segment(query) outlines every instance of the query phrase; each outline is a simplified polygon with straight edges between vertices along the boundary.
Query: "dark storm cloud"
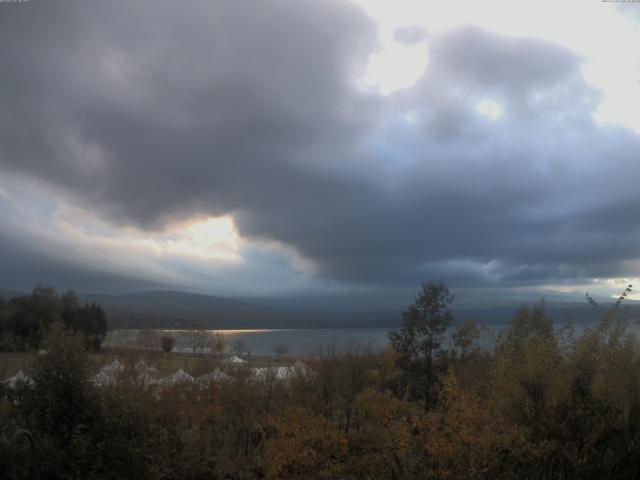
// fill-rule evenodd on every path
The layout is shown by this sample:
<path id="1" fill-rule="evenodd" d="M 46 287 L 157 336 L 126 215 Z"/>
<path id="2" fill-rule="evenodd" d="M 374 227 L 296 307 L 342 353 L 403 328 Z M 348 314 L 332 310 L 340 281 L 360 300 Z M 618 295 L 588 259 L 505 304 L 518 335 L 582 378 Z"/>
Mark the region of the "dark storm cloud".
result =
<path id="1" fill-rule="evenodd" d="M 222 211 L 245 207 L 245 203 L 260 202 L 258 190 L 278 190 L 281 176 L 286 186 L 298 177 L 295 154 L 319 144 L 338 145 L 351 141 L 373 118 L 374 102 L 352 90 L 352 77 L 361 69 L 374 39 L 373 24 L 356 8 L 339 2 L 190 2 L 182 6 L 172 2 L 35 2 L 27 8 L 10 10 L 0 20 L 4 47 L 0 61 L 9 73 L 3 85 L 1 154 L 4 165 L 29 172 L 88 196 L 114 216 L 149 225 L 165 215 L 186 209 Z"/>
<path id="2" fill-rule="evenodd" d="M 477 89 L 490 88 L 511 93 L 515 95 L 524 93 L 536 88 L 548 88 L 562 81 L 568 76 L 574 74 L 580 62 L 578 58 L 566 48 L 538 40 L 525 38 L 511 38 L 490 34 L 478 28 L 470 26 L 444 33 L 432 43 L 431 52 L 433 59 L 432 68 L 437 69 L 440 75 L 448 75 L 456 79 L 457 83 L 464 84 Z"/>
<path id="3" fill-rule="evenodd" d="M 368 284 L 412 285 L 434 276 L 462 285 L 539 283 L 625 274 L 626 260 L 639 258 L 637 192 L 639 138 L 625 130 L 600 127 L 590 118 L 599 96 L 585 85 L 580 74 L 581 60 L 565 48 L 537 40 L 503 37 L 469 27 L 430 37 L 430 65 L 416 86 L 386 98 L 357 90 L 354 79 L 375 47 L 375 26 L 358 8 L 339 1 L 187 2 L 31 2 L 24 8 L 5 9 L 0 17 L 0 62 L 3 66 L 3 89 L 0 99 L 0 161 L 4 169 L 37 177 L 64 189 L 114 222 L 157 228 L 172 219 L 197 214 L 232 214 L 242 235 L 287 244 L 315 263 L 321 277 Z M 494 121 L 477 109 L 484 101 L 500 109 Z"/>

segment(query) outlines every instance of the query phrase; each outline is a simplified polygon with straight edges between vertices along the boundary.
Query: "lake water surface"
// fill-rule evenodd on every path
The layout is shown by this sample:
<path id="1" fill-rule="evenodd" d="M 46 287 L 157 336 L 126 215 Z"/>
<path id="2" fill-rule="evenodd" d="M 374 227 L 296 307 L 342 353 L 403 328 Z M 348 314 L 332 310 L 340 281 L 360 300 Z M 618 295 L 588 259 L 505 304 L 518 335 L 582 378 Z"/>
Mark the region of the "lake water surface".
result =
<path id="1" fill-rule="evenodd" d="M 246 350 L 256 355 L 273 355 L 276 346 L 284 346 L 289 354 L 302 355 L 316 352 L 320 349 L 334 348 L 339 351 L 349 348 L 356 349 L 370 349 L 374 351 L 382 351 L 388 343 L 388 332 L 394 329 L 384 328 L 355 328 L 337 329 L 279 329 L 257 330 L 205 330 L 209 335 L 213 335 L 216 331 L 224 335 L 228 345 L 232 346 L 239 343 L 243 343 Z M 139 330 L 114 330 L 109 332 L 103 346 L 108 347 L 135 347 Z M 176 345 L 175 350 L 179 352 L 191 352 L 191 330 L 154 330 L 155 335 L 170 335 L 176 339 Z M 506 325 L 486 325 L 486 331 L 482 341 L 489 344 Z M 594 323 L 578 323 L 574 326 L 576 335 L 580 335 L 584 328 L 593 327 Z M 630 321 L 628 330 L 640 337 L 640 324 Z M 560 328 L 563 324 L 557 324 L 555 328 Z"/>
<path id="2" fill-rule="evenodd" d="M 302 355 L 315 352 L 319 349 L 334 348 L 338 350 L 343 350 L 348 347 L 361 349 L 368 348 L 377 351 L 383 350 L 388 341 L 387 334 L 390 329 L 382 328 L 356 328 L 352 329 L 291 329 L 251 330 L 216 330 L 224 336 L 230 346 L 241 342 L 245 344 L 247 350 L 256 355 L 273 355 L 275 346 L 284 346 L 289 354 Z M 109 332 L 103 346 L 108 347 L 135 347 L 139 330 L 114 330 Z M 189 330 L 154 330 L 157 335 L 170 335 L 176 339 L 175 351 L 191 352 L 191 339 Z M 207 329 L 206 332 L 212 335 L 217 331 Z"/>

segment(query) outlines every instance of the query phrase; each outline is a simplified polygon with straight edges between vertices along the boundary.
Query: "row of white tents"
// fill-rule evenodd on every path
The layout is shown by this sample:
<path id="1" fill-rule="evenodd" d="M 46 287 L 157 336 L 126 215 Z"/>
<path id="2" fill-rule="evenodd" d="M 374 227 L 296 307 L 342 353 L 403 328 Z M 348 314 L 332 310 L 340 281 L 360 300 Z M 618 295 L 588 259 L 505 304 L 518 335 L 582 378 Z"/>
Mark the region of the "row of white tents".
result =
<path id="1" fill-rule="evenodd" d="M 137 383 L 143 386 L 169 386 L 188 383 L 189 384 L 195 384 L 203 388 L 205 388 L 215 381 L 226 381 L 231 380 L 231 377 L 218 369 L 198 377 L 191 376 L 182 369 L 178 370 L 172 374 L 162 378 L 158 369 L 147 364 L 141 360 L 135 366 L 135 379 Z M 101 368 L 92 380 L 95 385 L 100 386 L 113 386 L 117 384 L 125 370 L 125 368 L 117 359 Z"/>
<path id="2" fill-rule="evenodd" d="M 143 361 L 139 361 L 135 367 L 138 382 L 145 386 L 155 385 L 162 386 L 168 386 L 187 383 L 196 384 L 204 389 L 213 382 L 230 381 L 234 378 L 217 368 L 208 373 L 198 377 L 193 377 L 181 369 L 166 377 L 160 378 L 159 371 L 154 367 L 149 366 Z M 311 369 L 301 361 L 297 361 L 294 365 L 290 366 L 253 368 L 249 370 L 249 378 L 253 381 L 265 381 L 271 379 L 287 381 L 299 376 L 308 376 L 312 374 Z M 118 375 L 125 369 L 116 359 L 112 364 L 103 367 L 94 378 L 94 382 L 98 385 L 114 385 Z M 238 357 L 232 358 L 230 363 L 238 364 L 247 362 Z"/>
<path id="3" fill-rule="evenodd" d="M 265 381 L 271 379 L 286 381 L 294 378 L 298 376 L 308 376 L 313 373 L 310 368 L 302 362 L 298 360 L 293 366 L 270 367 L 252 368 L 250 371 L 250 379 L 257 381 Z"/>
<path id="4" fill-rule="evenodd" d="M 135 382 L 144 387 L 155 386 L 164 387 L 182 384 L 193 384 L 205 389 L 214 382 L 232 381 L 233 377 L 227 374 L 218 368 L 206 374 L 196 377 L 190 375 L 181 368 L 172 374 L 162 378 L 158 369 L 141 360 L 133 366 L 135 372 L 133 376 Z M 249 372 L 249 378 L 253 381 L 266 381 L 271 380 L 288 381 L 298 376 L 307 376 L 313 373 L 303 362 L 297 361 L 294 365 L 290 366 L 251 368 Z M 102 367 L 91 379 L 96 386 L 116 386 L 123 376 L 125 371 L 125 366 L 116 359 L 112 362 Z M 11 378 L 6 379 L 3 383 L 11 389 L 15 389 L 21 383 L 33 384 L 33 380 L 21 370 Z M 246 361 L 234 356 L 227 363 L 237 364 L 246 363 Z"/>

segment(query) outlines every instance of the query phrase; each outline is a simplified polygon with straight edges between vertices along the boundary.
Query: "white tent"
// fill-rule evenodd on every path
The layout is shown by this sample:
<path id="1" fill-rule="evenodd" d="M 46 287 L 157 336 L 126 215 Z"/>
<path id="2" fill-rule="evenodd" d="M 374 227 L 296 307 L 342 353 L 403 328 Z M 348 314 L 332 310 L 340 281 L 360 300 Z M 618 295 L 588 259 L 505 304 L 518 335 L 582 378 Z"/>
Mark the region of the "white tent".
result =
<path id="1" fill-rule="evenodd" d="M 297 361 L 293 366 L 269 367 L 252 368 L 250 378 L 255 381 L 264 381 L 270 379 L 270 378 L 283 381 L 287 381 L 292 379 L 297 376 L 307 376 L 313 374 L 313 371 L 301 361 Z"/>
<path id="2" fill-rule="evenodd" d="M 21 370 L 19 370 L 18 373 L 4 382 L 9 388 L 13 389 L 17 388 L 21 384 L 26 384 L 33 385 L 34 383 L 32 379 L 28 376 Z"/>
<path id="3" fill-rule="evenodd" d="M 295 376 L 297 372 L 296 371 L 293 367 L 278 367 L 276 375 L 277 378 L 281 380 L 289 380 Z"/>
<path id="4" fill-rule="evenodd" d="M 295 364 L 291 367 L 296 373 L 296 374 L 304 376 L 312 375 L 314 373 L 312 369 L 307 366 L 306 364 L 299 360 L 295 362 Z"/>
<path id="5" fill-rule="evenodd" d="M 228 381 L 233 378 L 223 372 L 219 369 L 215 369 L 215 370 L 207 374 L 198 377 L 195 381 L 201 388 L 205 388 L 209 386 L 212 382 Z"/>
<path id="6" fill-rule="evenodd" d="M 112 386 L 116 385 L 118 377 L 122 372 L 124 370 L 124 366 L 116 359 L 111 363 L 102 367 L 98 372 L 93 378 L 92 381 L 95 385 L 100 386 Z"/>
<path id="7" fill-rule="evenodd" d="M 284 380 L 289 380 L 297 376 L 307 376 L 311 374 L 312 370 L 302 362 L 298 360 L 293 366 L 285 367 L 277 367 L 276 378 Z"/>
<path id="8" fill-rule="evenodd" d="M 135 364 L 135 369 L 137 376 L 138 382 L 145 386 L 154 384 L 158 383 L 159 373 L 158 369 L 149 366 L 142 360 Z"/>
<path id="9" fill-rule="evenodd" d="M 225 361 L 228 363 L 246 363 L 247 361 L 235 355 L 234 355 Z"/>
<path id="10" fill-rule="evenodd" d="M 263 381 L 267 380 L 272 372 L 270 368 L 266 367 L 261 367 L 257 368 L 252 368 L 250 371 L 250 380 L 257 381 Z"/>
<path id="11" fill-rule="evenodd" d="M 162 379 L 159 383 L 162 385 L 169 386 L 178 384 L 183 383 L 190 383 L 194 382 L 194 378 L 183 370 L 179 369 L 178 371 L 169 376 Z"/>
<path id="12" fill-rule="evenodd" d="M 251 369 L 250 378 L 255 381 L 265 381 L 269 379 L 284 380 L 288 380 L 292 378 L 296 373 L 293 367 L 262 367 Z"/>

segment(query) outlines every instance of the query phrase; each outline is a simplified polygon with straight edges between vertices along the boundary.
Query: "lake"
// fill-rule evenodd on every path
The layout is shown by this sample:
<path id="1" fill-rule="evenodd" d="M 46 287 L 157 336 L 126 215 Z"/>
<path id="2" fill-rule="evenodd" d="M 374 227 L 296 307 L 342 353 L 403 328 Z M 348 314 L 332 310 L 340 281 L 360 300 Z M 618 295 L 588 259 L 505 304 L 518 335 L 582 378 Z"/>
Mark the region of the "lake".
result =
<path id="1" fill-rule="evenodd" d="M 369 348 L 375 351 L 380 351 L 387 345 L 387 328 L 354 328 L 352 329 L 280 329 L 258 330 L 204 330 L 211 335 L 218 332 L 224 335 L 229 345 L 233 345 L 239 342 L 244 342 L 247 350 L 256 355 L 273 355 L 275 345 L 283 345 L 289 354 L 302 355 L 315 352 L 320 348 L 335 348 L 342 351 L 349 346 L 360 348 Z M 139 330 L 114 330 L 109 332 L 103 346 L 108 347 L 134 347 Z M 156 335 L 169 335 L 176 339 L 175 351 L 182 352 L 191 352 L 190 330 L 155 330 Z"/>
<path id="2" fill-rule="evenodd" d="M 212 336 L 216 331 L 224 335 L 228 345 L 232 346 L 240 342 L 244 343 L 246 350 L 255 355 L 274 355 L 274 346 L 284 346 L 289 354 L 298 355 L 304 355 L 316 352 L 320 349 L 335 348 L 338 352 L 347 348 L 370 349 L 377 352 L 383 350 L 388 343 L 388 332 L 394 329 L 384 328 L 353 328 L 337 329 L 275 329 L 253 330 L 202 330 Z M 129 329 L 109 331 L 103 347 L 135 347 L 139 330 Z M 191 330 L 153 330 L 156 335 L 169 335 L 176 339 L 175 351 L 188 353 L 192 352 L 191 343 Z M 506 325 L 486 325 L 486 333 L 482 342 L 488 345 Z M 577 336 L 586 328 L 593 327 L 594 322 L 573 324 Z M 640 325 L 636 322 L 629 322 L 628 331 L 640 337 Z M 563 324 L 557 323 L 555 328 L 561 328 Z"/>

